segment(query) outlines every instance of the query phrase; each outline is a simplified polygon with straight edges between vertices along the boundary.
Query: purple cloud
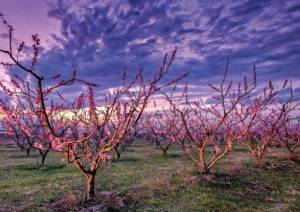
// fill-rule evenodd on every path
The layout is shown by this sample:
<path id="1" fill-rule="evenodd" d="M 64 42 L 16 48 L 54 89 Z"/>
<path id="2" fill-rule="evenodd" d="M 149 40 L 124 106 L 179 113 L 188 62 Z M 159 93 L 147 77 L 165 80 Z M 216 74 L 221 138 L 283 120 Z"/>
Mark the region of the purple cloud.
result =
<path id="1" fill-rule="evenodd" d="M 170 51 L 178 46 L 178 54 L 171 73 L 170 78 L 187 71 L 191 73 L 187 80 L 193 85 L 206 85 L 209 81 L 216 82 L 222 74 L 228 56 L 230 63 L 230 73 L 233 79 L 238 78 L 245 73 L 249 74 L 253 63 L 257 65 L 258 80 L 264 82 L 269 79 L 276 81 L 286 79 L 300 80 L 300 41 L 299 37 L 300 31 L 300 4 L 296 1 L 291 0 L 283 1 L 198 1 L 194 0 L 184 1 L 138 1 L 134 0 L 122 1 L 105 1 L 83 0 L 74 2 L 70 0 L 49 1 L 49 3 L 35 3 L 33 8 L 28 8 L 28 4 L 33 4 L 33 1 L 19 2 L 15 13 L 8 9 L 18 1 L 2 0 L 5 6 L 2 11 L 16 27 L 21 26 L 21 16 L 28 14 L 29 10 L 39 10 L 38 17 L 42 17 L 41 21 L 31 19 L 27 22 L 24 18 L 24 23 L 31 27 L 32 33 L 40 32 L 47 42 L 48 47 L 39 63 L 39 71 L 49 74 L 68 72 L 73 64 L 77 65 L 81 77 L 99 84 L 103 90 L 120 85 L 120 70 L 124 67 L 128 67 L 132 76 L 138 68 L 144 68 L 146 76 L 150 76 L 158 68 L 164 53 Z M 29 36 L 29 29 L 21 28 L 25 36 Z M 52 30 L 47 30 L 46 21 Z"/>

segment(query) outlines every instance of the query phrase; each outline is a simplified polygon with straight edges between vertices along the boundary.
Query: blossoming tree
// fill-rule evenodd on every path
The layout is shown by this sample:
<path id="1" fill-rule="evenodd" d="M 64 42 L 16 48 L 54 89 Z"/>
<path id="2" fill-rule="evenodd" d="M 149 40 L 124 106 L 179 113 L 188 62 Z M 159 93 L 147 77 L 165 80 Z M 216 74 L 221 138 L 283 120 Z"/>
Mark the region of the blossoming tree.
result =
<path id="1" fill-rule="evenodd" d="M 145 114 L 143 118 L 142 125 L 145 130 L 144 131 L 144 135 L 145 139 L 149 141 L 157 148 L 162 151 L 163 155 L 167 157 L 167 152 L 171 146 L 172 145 L 172 141 L 170 139 L 169 134 L 173 124 L 170 119 L 168 119 L 163 111 L 156 110 L 156 111 L 151 113 Z"/>
<path id="2" fill-rule="evenodd" d="M 86 177 L 86 188 L 85 199 L 90 200 L 95 196 L 95 176 L 99 167 L 105 160 L 109 159 L 109 153 L 129 134 L 139 121 L 152 95 L 167 86 L 171 85 L 186 75 L 164 83 L 160 82 L 168 72 L 175 57 L 176 51 L 175 49 L 170 56 L 166 54 L 161 66 L 151 79 L 145 81 L 141 70 L 133 80 L 126 79 L 126 72 L 123 76 L 123 86 L 112 93 L 105 96 L 106 101 L 105 104 L 98 105 L 95 100 L 94 93 L 95 85 L 78 78 L 75 70 L 69 79 L 63 80 L 60 75 L 46 78 L 43 74 L 43 70 L 38 70 L 37 61 L 42 55 L 40 52 L 40 40 L 37 35 L 33 35 L 32 55 L 30 64 L 19 59 L 19 55 L 24 54 L 24 47 L 27 45 L 23 42 L 15 49 L 13 42 L 13 28 L 7 22 L 1 13 L 0 17 L 3 23 L 8 28 L 8 49 L 0 49 L 2 55 L 6 55 L 10 62 L 2 62 L 2 64 L 9 69 L 13 68 L 18 69 L 19 73 L 27 75 L 30 80 L 24 80 L 18 75 L 12 76 L 12 80 L 9 87 L 2 81 L 1 86 L 8 98 L 18 106 L 32 123 L 41 125 L 42 130 L 39 130 L 38 138 L 39 137 L 50 142 L 51 149 L 58 152 L 70 163 L 74 164 Z M 55 91 L 59 91 L 66 86 L 71 86 L 75 83 L 82 83 L 88 87 L 88 93 L 82 93 L 74 102 L 70 102 L 61 94 L 58 95 Z M 37 138 L 37 135 L 33 133 L 28 124 L 22 120 L 16 119 L 23 132 L 30 137 Z M 13 114 L 16 112 L 13 106 L 6 109 Z M 44 148 L 43 142 L 39 142 L 40 148 Z M 26 59 L 28 60 L 28 53 L 26 52 Z M 114 128 L 110 127 L 114 124 Z"/>
<path id="3" fill-rule="evenodd" d="M 283 130 L 287 123 L 291 112 L 295 111 L 296 107 L 291 105 L 293 101 L 293 96 L 291 93 L 285 100 L 279 97 L 280 92 L 284 89 L 288 89 L 292 92 L 292 88 L 286 88 L 287 82 L 286 80 L 279 89 L 275 89 L 271 81 L 269 82 L 269 86 L 263 89 L 263 92 L 253 95 L 237 109 L 235 111 L 238 120 L 245 133 L 241 139 L 241 143 L 248 148 L 258 164 L 262 168 L 269 168 L 268 164 L 263 159 L 266 153 L 271 150 L 272 145 L 279 146 L 284 141 Z"/>
<path id="4" fill-rule="evenodd" d="M 233 88 L 233 81 L 227 81 L 228 67 L 228 62 L 223 78 L 219 86 L 209 84 L 215 93 L 215 103 L 207 104 L 201 100 L 193 101 L 189 100 L 187 89 L 186 87 L 180 100 L 174 100 L 171 95 L 165 95 L 171 106 L 171 110 L 175 116 L 179 117 L 179 123 L 174 126 L 178 129 L 171 132 L 175 132 L 172 137 L 174 141 L 180 141 L 184 151 L 198 167 L 200 172 L 204 174 L 208 174 L 212 168 L 232 150 L 233 146 L 237 143 L 244 133 L 235 117 L 235 108 L 239 107 L 240 104 L 248 98 L 251 93 L 256 87 L 256 79 L 255 66 L 254 69 L 253 81 L 249 84 L 249 80 L 245 77 L 243 84 L 238 83 L 236 88 Z M 177 133 L 181 130 L 181 133 Z"/>
<path id="5" fill-rule="evenodd" d="M 50 142 L 46 139 L 45 130 L 40 123 L 37 122 L 37 120 L 33 121 L 32 117 L 19 107 L 18 106 L 14 106 L 4 102 L 0 98 L 0 107 L 5 115 L 2 120 L 3 123 L 7 131 L 7 134 L 21 150 L 25 150 L 27 155 L 28 156 L 31 149 L 35 149 L 37 153 L 37 164 L 39 164 L 39 155 L 41 159 L 40 162 L 41 165 L 45 165 L 44 164 L 46 157 L 50 150 Z"/>

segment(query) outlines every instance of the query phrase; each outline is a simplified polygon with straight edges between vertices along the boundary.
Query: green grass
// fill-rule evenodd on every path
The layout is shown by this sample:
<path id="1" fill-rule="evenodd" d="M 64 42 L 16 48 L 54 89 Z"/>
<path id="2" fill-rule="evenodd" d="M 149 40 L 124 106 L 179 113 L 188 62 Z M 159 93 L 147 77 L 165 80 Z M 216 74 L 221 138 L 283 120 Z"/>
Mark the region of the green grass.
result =
<path id="1" fill-rule="evenodd" d="M 121 162 L 112 162 L 106 170 L 98 173 L 96 180 L 96 191 L 98 195 L 109 191 L 116 197 L 126 201 L 128 205 L 126 210 L 133 211 L 256 211 L 300 211 L 300 164 L 293 164 L 281 158 L 277 169 L 262 171 L 258 169 L 249 153 L 242 146 L 238 148 L 213 169 L 214 175 L 204 176 L 199 175 L 193 164 L 179 149 L 173 148 L 167 157 L 162 156 L 159 150 L 138 142 L 122 155 Z M 24 153 L 11 146 L 0 146 L 0 211 L 45 211 L 62 206 L 69 210 L 79 210 L 81 206 L 81 198 L 84 191 L 85 180 L 83 175 L 72 166 L 63 161 L 53 152 L 48 156 L 44 167 L 37 166 L 35 157 L 23 157 Z"/>

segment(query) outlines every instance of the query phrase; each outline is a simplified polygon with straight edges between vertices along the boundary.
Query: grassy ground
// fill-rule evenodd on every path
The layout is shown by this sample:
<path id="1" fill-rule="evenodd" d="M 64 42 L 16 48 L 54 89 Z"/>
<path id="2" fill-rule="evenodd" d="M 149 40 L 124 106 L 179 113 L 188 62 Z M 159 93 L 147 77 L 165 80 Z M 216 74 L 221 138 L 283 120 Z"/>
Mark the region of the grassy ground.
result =
<path id="1" fill-rule="evenodd" d="M 250 156 L 244 148 L 238 148 L 214 169 L 214 174 L 204 177 L 199 175 L 190 160 L 179 150 L 173 148 L 167 157 L 163 157 L 160 151 L 146 145 L 137 143 L 126 152 L 120 162 L 112 162 L 107 172 L 98 173 L 96 183 L 98 202 L 86 204 L 84 207 L 91 210 L 96 208 L 93 204 L 99 204 L 105 200 L 107 205 L 104 207 L 112 209 L 124 205 L 124 210 L 135 211 L 300 211 L 300 164 L 292 164 L 284 160 L 279 160 L 278 167 L 272 170 L 264 171 L 259 170 Z M 81 206 L 81 198 L 84 191 L 84 177 L 76 169 L 62 161 L 52 152 L 46 160 L 46 165 L 42 167 L 37 167 L 35 157 L 27 157 L 21 152 L 11 146 L 1 145 L 0 150 L 0 211 L 51 211 L 79 210 Z"/>

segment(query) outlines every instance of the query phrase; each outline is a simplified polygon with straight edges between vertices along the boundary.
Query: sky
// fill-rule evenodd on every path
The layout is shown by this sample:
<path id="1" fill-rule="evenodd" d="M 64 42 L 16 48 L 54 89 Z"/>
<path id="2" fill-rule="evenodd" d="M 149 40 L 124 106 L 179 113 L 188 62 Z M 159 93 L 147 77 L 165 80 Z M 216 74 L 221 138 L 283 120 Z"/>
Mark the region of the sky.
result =
<path id="1" fill-rule="evenodd" d="M 79 77 L 100 85 L 95 94 L 100 100 L 104 93 L 119 86 L 121 82 L 121 70 L 126 67 L 130 75 L 134 75 L 138 70 L 143 67 L 146 77 L 150 77 L 158 70 L 164 54 L 170 52 L 177 46 L 178 50 L 177 57 L 166 79 L 173 79 L 182 74 L 188 72 L 189 76 L 181 83 L 189 82 L 189 93 L 195 98 L 204 97 L 210 99 L 208 82 L 217 83 L 223 75 L 227 57 L 230 63 L 230 78 L 234 81 L 241 80 L 243 75 L 250 75 L 254 63 L 257 68 L 257 78 L 260 85 L 265 85 L 267 81 L 272 80 L 274 84 L 278 84 L 286 79 L 293 80 L 294 92 L 300 96 L 300 0 L 241 0 L 237 1 L 223 0 L 168 0 L 126 0 L 122 1 L 114 0 L 9 0 L 0 0 L 0 10 L 14 28 L 15 42 L 26 41 L 29 46 L 31 34 L 38 33 L 42 42 L 43 50 L 38 62 L 38 71 L 48 76 L 60 73 L 67 76 L 71 73 L 72 65 L 77 66 Z M 4 47 L 7 40 L 7 32 L 0 26 L 0 48 Z M 9 81 L 11 72 L 0 67 L 0 79 Z M 73 96 L 80 93 L 80 87 L 65 89 L 65 95 Z"/>

